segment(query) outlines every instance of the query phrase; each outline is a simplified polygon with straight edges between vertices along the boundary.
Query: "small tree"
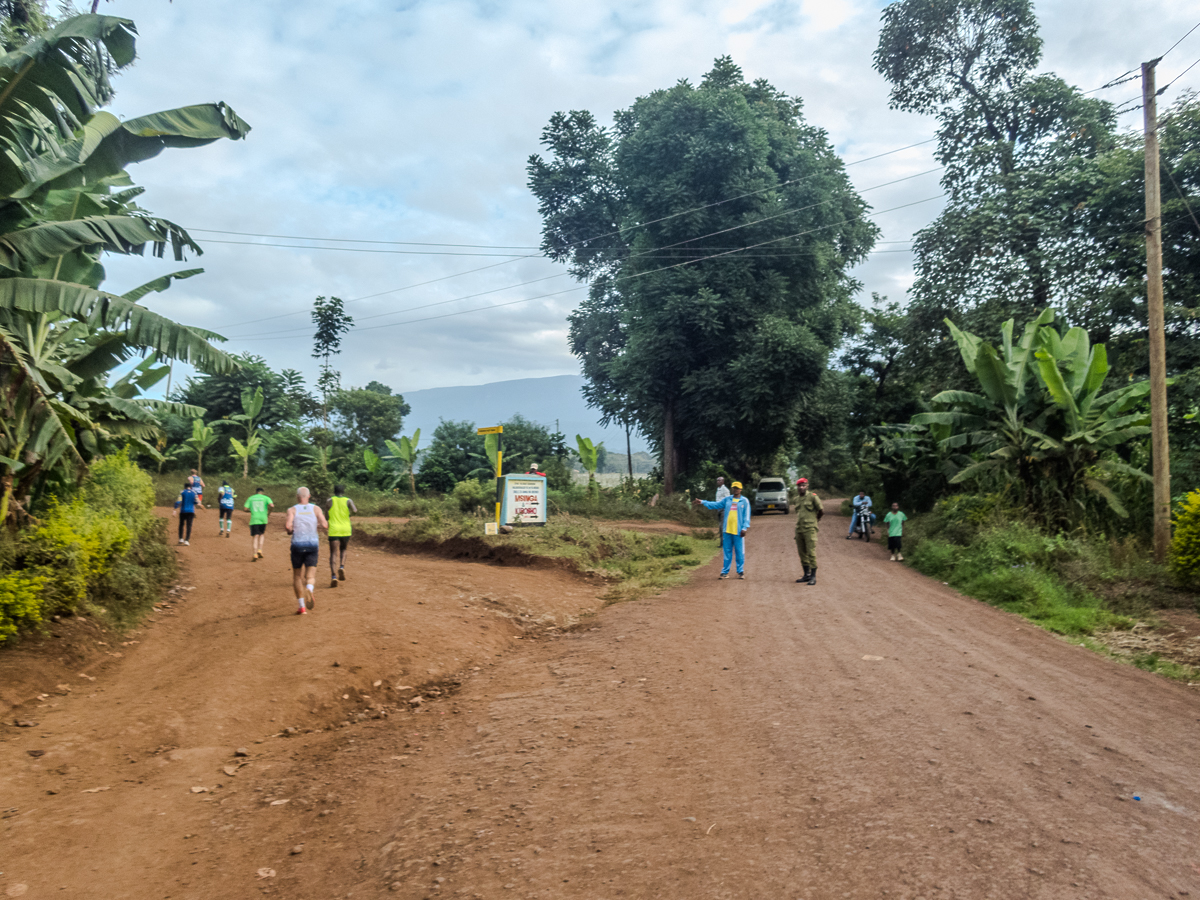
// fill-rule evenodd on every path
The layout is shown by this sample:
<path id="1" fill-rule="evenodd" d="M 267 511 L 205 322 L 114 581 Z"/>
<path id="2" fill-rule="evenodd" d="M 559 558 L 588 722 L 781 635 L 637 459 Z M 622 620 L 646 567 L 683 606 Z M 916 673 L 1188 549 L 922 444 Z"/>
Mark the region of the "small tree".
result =
<path id="1" fill-rule="evenodd" d="M 390 455 L 383 457 L 387 459 L 395 459 L 401 461 L 404 465 L 409 482 L 411 496 L 415 498 L 415 481 L 414 468 L 420 436 L 420 429 L 415 429 L 412 438 L 401 436 L 398 443 L 391 440 L 384 440 Z"/>
<path id="2" fill-rule="evenodd" d="M 216 443 L 217 439 L 214 428 L 205 425 L 202 419 L 194 419 L 192 425 L 192 436 L 183 443 L 197 454 L 197 471 L 199 475 L 203 476 L 202 462 L 204 453 Z"/>
<path id="3" fill-rule="evenodd" d="M 257 433 L 257 420 L 262 411 L 264 403 L 264 389 L 259 385 L 253 392 L 248 388 L 243 389 L 241 396 L 242 414 L 235 414 L 218 424 L 235 424 L 245 428 L 245 445 L 234 437 L 229 440 L 234 453 L 243 461 L 243 478 L 248 477 L 249 460 L 258 450 L 263 442 Z"/>
<path id="4" fill-rule="evenodd" d="M 576 438 L 579 458 L 583 467 L 588 473 L 588 495 L 594 498 L 598 493 L 595 476 L 600 454 L 603 444 L 595 445 L 590 438 L 584 438 L 577 434 Z"/>
<path id="5" fill-rule="evenodd" d="M 329 399 L 340 390 L 340 373 L 333 369 L 330 362 L 331 356 L 339 354 L 343 335 L 353 326 L 353 319 L 344 312 L 344 303 L 339 297 L 316 297 L 312 313 L 312 320 L 317 329 L 313 337 L 314 347 L 312 357 L 322 360 L 321 373 L 316 384 L 322 395 L 322 412 L 323 428 L 329 429 Z"/>

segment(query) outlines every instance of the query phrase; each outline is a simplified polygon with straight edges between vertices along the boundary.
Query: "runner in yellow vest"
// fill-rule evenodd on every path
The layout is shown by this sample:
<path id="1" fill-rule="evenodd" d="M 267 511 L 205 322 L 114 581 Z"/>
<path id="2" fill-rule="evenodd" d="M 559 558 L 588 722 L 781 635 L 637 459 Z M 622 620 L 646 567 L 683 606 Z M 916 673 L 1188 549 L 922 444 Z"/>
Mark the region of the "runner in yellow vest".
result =
<path id="1" fill-rule="evenodd" d="M 344 486 L 339 484 L 335 486 L 333 495 L 330 499 L 328 507 L 328 524 L 329 555 L 331 570 L 331 588 L 337 588 L 339 580 L 345 581 L 344 567 L 348 544 L 352 533 L 350 517 L 351 513 L 357 514 L 358 510 L 352 500 L 346 496 Z"/>

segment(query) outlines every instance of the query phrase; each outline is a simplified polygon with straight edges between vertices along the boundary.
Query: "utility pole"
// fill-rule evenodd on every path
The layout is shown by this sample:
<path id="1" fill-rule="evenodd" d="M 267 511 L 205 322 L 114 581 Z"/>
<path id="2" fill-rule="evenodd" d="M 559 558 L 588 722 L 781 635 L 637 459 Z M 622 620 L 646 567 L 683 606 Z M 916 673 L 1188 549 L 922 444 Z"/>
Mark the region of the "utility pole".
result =
<path id="1" fill-rule="evenodd" d="M 1150 358 L 1152 466 L 1153 470 L 1153 549 L 1156 562 L 1166 562 L 1171 537 L 1169 449 L 1167 416 L 1164 305 L 1162 279 L 1162 234 L 1159 156 L 1159 141 L 1157 131 L 1155 69 L 1159 59 L 1142 64 L 1145 149 L 1145 226 L 1147 261 L 1147 302 Z"/>

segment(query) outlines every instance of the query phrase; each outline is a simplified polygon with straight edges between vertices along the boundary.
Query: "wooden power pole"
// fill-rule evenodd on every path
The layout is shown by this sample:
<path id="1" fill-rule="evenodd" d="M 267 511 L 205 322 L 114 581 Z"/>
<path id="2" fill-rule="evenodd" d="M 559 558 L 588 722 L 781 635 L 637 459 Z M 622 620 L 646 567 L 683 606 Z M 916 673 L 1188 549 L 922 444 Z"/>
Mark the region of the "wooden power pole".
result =
<path id="1" fill-rule="evenodd" d="M 1156 111 L 1155 60 L 1142 64 L 1145 149 L 1145 187 L 1147 274 L 1147 300 L 1150 362 L 1154 533 L 1153 546 L 1156 562 L 1166 562 L 1171 537 L 1169 447 L 1167 417 L 1164 304 L 1162 278 L 1162 227 L 1161 212 L 1158 125 Z"/>

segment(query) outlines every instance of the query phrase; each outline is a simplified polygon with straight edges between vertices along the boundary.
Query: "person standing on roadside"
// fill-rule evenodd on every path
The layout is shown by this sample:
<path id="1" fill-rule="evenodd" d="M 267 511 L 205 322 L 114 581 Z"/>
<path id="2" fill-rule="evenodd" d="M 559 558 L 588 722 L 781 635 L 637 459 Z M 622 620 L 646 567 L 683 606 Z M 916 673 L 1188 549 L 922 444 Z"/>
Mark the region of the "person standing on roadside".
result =
<path id="1" fill-rule="evenodd" d="M 321 508 L 310 502 L 310 490 L 306 487 L 300 487 L 296 493 L 298 503 L 288 509 L 284 528 L 291 537 L 291 560 L 293 572 L 293 585 L 299 607 L 296 614 L 304 615 L 315 606 L 315 574 L 319 561 L 319 538 L 318 529 L 328 530 L 328 524 Z"/>
<path id="2" fill-rule="evenodd" d="M 744 565 L 744 538 L 750 526 L 751 511 L 748 499 L 741 496 L 742 484 L 736 481 L 731 484 L 731 494 L 720 501 L 693 500 L 695 504 L 719 511 L 723 523 L 722 534 L 722 542 L 724 554 L 722 571 L 718 578 L 723 579 L 728 578 L 732 558 L 736 554 L 737 571 L 739 580 L 745 580 Z"/>
<path id="3" fill-rule="evenodd" d="M 219 535 L 223 535 L 227 538 L 231 536 L 232 520 L 236 496 L 234 489 L 229 485 L 227 481 L 223 481 L 217 493 L 219 516 Z"/>
<path id="4" fill-rule="evenodd" d="M 339 587 L 337 582 L 345 580 L 344 564 L 352 530 L 350 515 L 359 513 L 354 502 L 346 496 L 344 486 L 335 484 L 333 495 L 330 499 L 328 511 L 328 541 L 330 558 L 331 588 Z"/>
<path id="5" fill-rule="evenodd" d="M 800 478 L 796 483 L 799 496 L 797 504 L 797 517 L 795 531 L 795 541 L 804 571 L 804 576 L 795 583 L 816 584 L 818 524 L 824 514 L 823 505 L 819 497 L 808 489 L 808 479 Z"/>
<path id="6" fill-rule="evenodd" d="M 175 511 L 173 514 L 179 518 L 178 537 L 178 544 L 188 546 L 190 545 L 190 537 L 197 507 L 202 507 L 199 497 L 194 490 L 192 481 L 190 478 L 184 485 L 179 497 L 174 504 Z"/>
<path id="7" fill-rule="evenodd" d="M 903 561 L 903 556 L 901 551 L 903 524 L 907 519 L 907 515 L 900 511 L 899 504 L 894 502 L 891 506 L 891 510 L 884 516 L 884 521 L 888 526 L 888 548 L 891 554 L 891 561 Z"/>
<path id="8" fill-rule="evenodd" d="M 720 503 L 731 494 L 730 489 L 725 484 L 725 480 L 723 476 L 717 476 L 716 483 L 715 502 Z M 718 523 L 720 520 L 720 513 L 718 513 Z"/>
<path id="9" fill-rule="evenodd" d="M 270 497 L 265 494 L 262 487 L 256 487 L 255 494 L 246 500 L 244 508 L 250 511 L 250 533 L 252 537 L 252 549 L 253 553 L 252 562 L 264 557 L 262 551 L 265 541 L 265 530 L 269 520 L 269 513 L 274 505 Z"/>

